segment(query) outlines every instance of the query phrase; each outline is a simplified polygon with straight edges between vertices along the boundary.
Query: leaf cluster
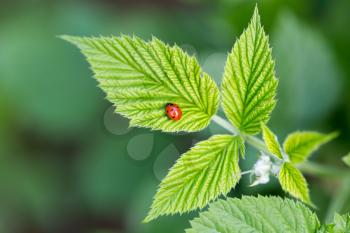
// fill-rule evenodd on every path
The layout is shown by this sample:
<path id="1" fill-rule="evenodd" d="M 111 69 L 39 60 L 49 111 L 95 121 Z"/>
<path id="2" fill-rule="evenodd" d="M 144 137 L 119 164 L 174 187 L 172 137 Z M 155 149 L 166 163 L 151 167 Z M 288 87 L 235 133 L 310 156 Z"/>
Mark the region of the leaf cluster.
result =
<path id="1" fill-rule="evenodd" d="M 220 196 L 225 196 L 239 182 L 241 175 L 239 160 L 245 156 L 245 144 L 247 136 L 253 136 L 263 131 L 263 138 L 267 149 L 280 166 L 278 178 L 284 190 L 305 203 L 312 204 L 305 178 L 296 166 L 308 159 L 311 154 L 322 145 L 335 137 L 337 133 L 325 134 L 314 132 L 296 132 L 289 135 L 281 148 L 276 136 L 266 125 L 275 106 L 278 81 L 275 74 L 275 66 L 267 36 L 261 24 L 257 6 L 250 23 L 235 43 L 227 58 L 221 88 L 217 87 L 209 75 L 203 71 L 195 57 L 189 55 L 176 45 L 170 46 L 154 37 L 149 41 L 145 41 L 135 36 L 105 37 L 84 37 L 62 36 L 62 38 L 76 45 L 85 56 L 101 89 L 106 93 L 106 97 L 116 108 L 116 112 L 130 119 L 130 125 L 168 132 L 177 132 L 181 131 L 192 132 L 204 129 L 211 121 L 221 105 L 227 118 L 237 134 L 215 135 L 204 141 L 198 143 L 179 158 L 161 183 L 152 203 L 151 209 L 144 221 L 148 222 L 162 215 L 181 213 L 203 208 Z M 294 232 L 289 230 L 295 227 L 306 230 L 300 232 L 309 232 L 318 226 L 318 221 L 312 213 L 309 218 L 300 217 L 310 213 L 300 204 L 279 199 L 255 198 L 244 197 L 242 201 L 232 199 L 217 202 L 197 220 L 192 221 L 193 228 L 187 232 Z M 165 108 L 168 103 L 175 103 L 183 113 L 181 119 L 175 121 L 166 117 Z M 257 211 L 249 214 L 245 209 Z M 251 222 L 242 224 L 242 220 Z M 349 162 L 347 156 L 344 161 Z"/>
<path id="2" fill-rule="evenodd" d="M 283 144 L 283 150 L 280 145 L 277 137 L 267 126 L 263 125 L 262 127 L 263 131 L 263 138 L 269 152 L 276 157 L 276 159 L 280 160 L 282 164 L 279 173 L 278 178 L 283 190 L 306 203 L 313 205 L 310 199 L 308 187 L 307 183 L 303 175 L 296 166 L 297 165 L 307 160 L 313 152 L 319 148 L 323 144 L 328 142 L 336 137 L 339 133 L 324 134 L 308 131 L 300 132 L 300 131 L 289 134 Z"/>

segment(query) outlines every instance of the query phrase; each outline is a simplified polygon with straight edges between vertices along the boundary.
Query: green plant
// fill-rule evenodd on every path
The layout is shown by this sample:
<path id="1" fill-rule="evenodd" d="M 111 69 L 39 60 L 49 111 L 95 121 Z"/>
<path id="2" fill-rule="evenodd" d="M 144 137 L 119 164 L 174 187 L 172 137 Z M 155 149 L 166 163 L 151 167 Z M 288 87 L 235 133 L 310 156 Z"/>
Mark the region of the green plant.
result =
<path id="1" fill-rule="evenodd" d="M 276 197 L 261 197 L 263 196 L 253 197 L 244 196 L 240 199 L 236 199 L 229 198 L 225 200 L 220 200 L 210 205 L 208 210 L 201 213 L 199 217 L 191 221 L 191 229 L 186 230 L 187 233 L 208 233 L 217 232 L 224 233 L 241 232 L 246 233 L 250 232 L 269 233 L 294 232 L 313 233 L 341 233 L 350 232 L 350 214 L 341 216 L 336 214 L 332 223 L 326 224 L 321 226 L 317 216 L 302 204 L 288 199 L 283 199 Z"/>
<path id="2" fill-rule="evenodd" d="M 308 185 L 300 169 L 326 174 L 330 169 L 307 162 L 308 157 L 323 144 L 335 138 L 337 133 L 324 134 L 306 131 L 291 133 L 281 147 L 276 136 L 266 125 L 276 104 L 276 92 L 278 81 L 275 75 L 274 63 L 266 34 L 260 22 L 260 16 L 256 8 L 250 23 L 235 44 L 227 59 L 221 90 L 221 102 L 219 96 L 219 90 L 209 75 L 202 71 L 195 57 L 188 55 L 177 46 L 170 46 L 155 38 L 148 42 L 134 36 L 106 37 L 93 38 L 64 36 L 62 38 L 78 46 L 86 57 L 102 89 L 107 95 L 107 99 L 115 105 L 117 112 L 130 119 L 130 126 L 142 127 L 169 132 L 185 131 L 189 132 L 203 130 L 212 120 L 227 130 L 230 134 L 216 135 L 195 145 L 192 149 L 181 156 L 161 183 L 150 210 L 144 222 L 148 222 L 162 215 L 181 213 L 203 208 L 220 196 L 225 196 L 239 181 L 242 174 L 250 173 L 255 179 L 252 185 L 268 183 L 271 175 L 276 176 L 284 190 L 294 197 L 309 205 L 313 206 L 309 196 Z M 278 198 L 245 197 L 241 200 L 233 199 L 221 200 L 215 203 L 197 219 L 192 221 L 192 228 L 188 232 L 251 232 L 314 232 L 321 229 L 318 219 L 304 205 L 288 200 L 282 200 Z M 251 145 L 262 153 L 252 170 L 241 172 L 238 159 L 245 157 L 245 144 Z M 165 114 L 164 109 L 167 103 L 175 103 L 181 108 L 183 115 L 179 121 L 170 120 Z M 336 232 L 341 221 L 348 221 L 348 217 L 337 217 L 335 224 L 324 226 L 323 231 Z M 273 216 L 267 216 L 267 211 L 283 215 L 270 226 L 268 224 Z M 220 102 L 228 121 L 217 114 Z M 263 135 L 263 141 L 255 136 L 261 131 Z M 253 217 L 241 218 L 250 215 L 249 211 L 255 211 Z M 248 226 L 253 227 L 256 231 L 250 231 Z M 295 223 L 305 222 L 301 227 Z M 289 221 L 283 222 L 286 217 Z M 346 156 L 345 163 L 349 160 Z"/>

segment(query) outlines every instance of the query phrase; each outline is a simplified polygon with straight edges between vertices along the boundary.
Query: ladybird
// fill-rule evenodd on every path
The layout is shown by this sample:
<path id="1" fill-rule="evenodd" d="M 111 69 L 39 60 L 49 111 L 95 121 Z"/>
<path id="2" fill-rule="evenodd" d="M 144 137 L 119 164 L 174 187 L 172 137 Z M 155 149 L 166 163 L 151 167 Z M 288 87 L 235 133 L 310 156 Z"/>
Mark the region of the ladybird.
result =
<path id="1" fill-rule="evenodd" d="M 182 112 L 180 108 L 177 104 L 169 103 L 167 103 L 165 108 L 166 114 L 168 117 L 168 118 L 173 120 L 176 121 L 180 120 L 182 116 Z"/>

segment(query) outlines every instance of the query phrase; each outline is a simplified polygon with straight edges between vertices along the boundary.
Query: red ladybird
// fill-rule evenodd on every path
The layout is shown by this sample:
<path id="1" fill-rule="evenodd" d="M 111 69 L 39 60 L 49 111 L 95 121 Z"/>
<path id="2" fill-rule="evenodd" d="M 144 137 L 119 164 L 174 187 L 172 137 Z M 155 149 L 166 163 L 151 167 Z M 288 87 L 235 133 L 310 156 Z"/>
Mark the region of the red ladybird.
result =
<path id="1" fill-rule="evenodd" d="M 165 108 L 166 114 L 169 118 L 175 121 L 176 121 L 180 120 L 182 116 L 182 112 L 180 108 L 177 104 L 169 103 L 167 103 Z"/>

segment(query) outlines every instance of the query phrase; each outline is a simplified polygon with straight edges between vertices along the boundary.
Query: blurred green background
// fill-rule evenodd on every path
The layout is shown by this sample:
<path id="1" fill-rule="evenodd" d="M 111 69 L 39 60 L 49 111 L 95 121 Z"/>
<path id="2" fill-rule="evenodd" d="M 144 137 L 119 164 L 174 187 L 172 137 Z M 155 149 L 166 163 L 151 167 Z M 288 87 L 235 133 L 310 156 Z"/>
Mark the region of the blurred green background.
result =
<path id="1" fill-rule="evenodd" d="M 0 233 L 142 233 L 175 233 L 189 227 L 188 220 L 197 214 L 196 212 L 181 216 L 163 217 L 149 224 L 140 223 L 147 212 L 160 181 L 180 154 L 188 150 L 194 143 L 207 138 L 213 133 L 226 132 L 212 125 L 202 132 L 187 134 L 165 134 L 144 129 L 128 128 L 128 120 L 114 114 L 110 104 L 104 98 L 104 94 L 99 90 L 86 61 L 76 48 L 56 37 L 62 34 L 94 36 L 103 35 L 135 34 L 147 40 L 153 35 L 171 44 L 176 43 L 190 53 L 196 55 L 204 68 L 219 84 L 227 53 L 250 19 L 257 1 L 235 0 L 202 1 L 198 0 L 78 0 L 74 1 L 36 0 L 0 0 Z M 273 113 L 270 125 L 282 139 L 289 132 L 299 129 L 318 130 L 324 132 L 340 130 L 340 137 L 313 155 L 312 160 L 339 168 L 345 168 L 339 158 L 350 150 L 350 0 L 329 1 L 325 0 L 266 0 L 258 2 L 263 23 L 270 38 L 280 83 L 278 90 L 278 105 Z M 310 186 L 312 199 L 318 207 L 317 214 L 324 220 L 331 203 L 336 200 L 340 182 L 336 179 L 313 176 L 307 176 Z M 265 194 L 284 195 L 276 181 L 253 188 L 248 187 L 249 180 L 244 178 L 230 196 Z M 250 168 L 258 155 L 257 151 L 249 150 L 245 160 L 241 162 L 243 167 Z M 337 209 L 342 212 L 350 210 L 349 199 Z"/>

